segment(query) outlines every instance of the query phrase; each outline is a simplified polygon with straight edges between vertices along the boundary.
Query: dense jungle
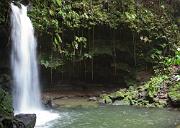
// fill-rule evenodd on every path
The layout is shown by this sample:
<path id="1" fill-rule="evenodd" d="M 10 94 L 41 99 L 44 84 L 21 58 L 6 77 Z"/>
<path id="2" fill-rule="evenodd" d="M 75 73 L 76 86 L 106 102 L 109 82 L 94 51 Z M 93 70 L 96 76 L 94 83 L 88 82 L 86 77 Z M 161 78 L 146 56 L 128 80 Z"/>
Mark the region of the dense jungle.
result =
<path id="1" fill-rule="evenodd" d="M 42 102 L 48 107 L 91 106 L 99 104 L 108 105 L 133 106 L 145 108 L 165 108 L 176 109 L 179 113 L 180 101 L 180 0 L 14 0 L 17 6 L 21 4 L 27 5 L 28 15 L 32 22 L 37 40 L 37 51 L 40 80 L 40 86 L 42 94 Z M 19 122 L 14 117 L 12 92 L 13 88 L 12 84 L 13 80 L 11 70 L 10 58 L 12 45 L 11 30 L 11 23 L 10 19 L 11 15 L 10 0 L 3 1 L 1 0 L 0 5 L 0 119 L 10 117 L 12 121 Z M 2 120 L 0 127 L 4 125 Z M 98 125 L 93 128 L 100 128 Z M 156 127 L 162 127 L 157 125 Z M 116 126 L 111 128 L 117 128 Z"/>

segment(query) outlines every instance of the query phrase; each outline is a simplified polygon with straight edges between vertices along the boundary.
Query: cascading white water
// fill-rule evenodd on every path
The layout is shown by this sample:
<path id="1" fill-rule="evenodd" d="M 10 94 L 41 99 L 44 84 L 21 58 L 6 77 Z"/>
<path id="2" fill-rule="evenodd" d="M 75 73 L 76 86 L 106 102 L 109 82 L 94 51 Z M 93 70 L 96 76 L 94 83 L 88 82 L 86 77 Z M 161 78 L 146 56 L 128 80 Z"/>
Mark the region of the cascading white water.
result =
<path id="1" fill-rule="evenodd" d="M 12 11 L 11 16 L 11 31 L 12 47 L 11 60 L 11 64 L 13 80 L 13 102 L 15 113 L 15 114 L 24 113 L 35 113 L 37 116 L 36 126 L 40 126 L 45 124 L 46 123 L 59 117 L 59 115 L 58 114 L 43 110 L 42 106 L 41 105 L 40 93 L 39 82 L 38 70 L 36 52 L 36 39 L 34 35 L 34 30 L 31 21 L 27 15 L 27 7 L 23 5 L 22 4 L 20 8 L 12 3 L 11 2 L 11 7 Z"/>
<path id="2" fill-rule="evenodd" d="M 13 73 L 14 89 L 13 95 L 14 97 L 14 108 L 16 113 L 28 113 L 35 109 L 41 109 L 40 94 L 39 84 L 38 71 L 36 53 L 36 39 L 34 36 L 34 30 L 31 22 L 28 16 L 27 15 L 27 7 L 21 4 L 21 8 L 18 7 L 13 4 L 11 4 L 12 13 L 11 16 L 11 21 L 12 31 L 11 33 L 12 45 L 11 64 Z"/>

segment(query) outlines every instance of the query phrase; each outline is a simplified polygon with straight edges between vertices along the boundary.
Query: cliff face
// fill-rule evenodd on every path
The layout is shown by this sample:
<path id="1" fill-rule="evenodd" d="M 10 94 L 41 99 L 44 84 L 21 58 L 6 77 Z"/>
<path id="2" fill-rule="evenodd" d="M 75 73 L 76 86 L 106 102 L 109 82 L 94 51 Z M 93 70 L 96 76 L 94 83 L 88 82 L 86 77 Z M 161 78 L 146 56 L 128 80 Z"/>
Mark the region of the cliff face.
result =
<path id="1" fill-rule="evenodd" d="M 0 59 L 1 59 L 0 63 L 0 67 L 1 69 L 4 68 L 9 68 L 10 51 L 9 35 L 8 29 L 9 31 L 8 27 L 2 26 L 0 26 Z"/>

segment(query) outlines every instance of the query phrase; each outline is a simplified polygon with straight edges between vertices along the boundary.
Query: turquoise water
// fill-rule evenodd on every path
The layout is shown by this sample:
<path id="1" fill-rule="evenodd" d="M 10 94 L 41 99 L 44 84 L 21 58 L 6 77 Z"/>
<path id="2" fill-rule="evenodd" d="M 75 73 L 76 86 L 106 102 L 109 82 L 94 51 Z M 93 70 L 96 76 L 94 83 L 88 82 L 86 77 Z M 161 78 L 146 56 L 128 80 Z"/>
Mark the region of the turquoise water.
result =
<path id="1" fill-rule="evenodd" d="M 180 125 L 180 112 L 178 111 L 171 110 L 165 109 L 159 109 L 153 108 L 149 109 L 145 108 L 141 108 L 126 106 L 104 106 L 106 107 L 92 108 L 76 108 L 72 109 L 68 108 L 59 110 L 60 118 L 51 122 L 48 123 L 48 128 L 175 128 L 179 123 Z"/>

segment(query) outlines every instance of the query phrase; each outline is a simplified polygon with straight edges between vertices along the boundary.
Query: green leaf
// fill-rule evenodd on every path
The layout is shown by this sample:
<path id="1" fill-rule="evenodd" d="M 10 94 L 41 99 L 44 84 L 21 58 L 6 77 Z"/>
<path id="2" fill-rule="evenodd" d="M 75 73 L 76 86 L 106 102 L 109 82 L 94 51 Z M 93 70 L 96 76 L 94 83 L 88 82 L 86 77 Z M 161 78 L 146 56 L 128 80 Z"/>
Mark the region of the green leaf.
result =
<path id="1" fill-rule="evenodd" d="M 51 16 L 55 16 L 53 15 L 55 14 L 53 10 L 50 9 L 49 12 Z"/>
<path id="2" fill-rule="evenodd" d="M 58 6 L 61 6 L 61 2 L 63 1 L 59 0 L 56 0 L 56 4 L 57 2 Z"/>

